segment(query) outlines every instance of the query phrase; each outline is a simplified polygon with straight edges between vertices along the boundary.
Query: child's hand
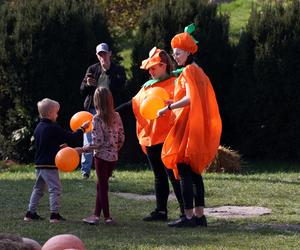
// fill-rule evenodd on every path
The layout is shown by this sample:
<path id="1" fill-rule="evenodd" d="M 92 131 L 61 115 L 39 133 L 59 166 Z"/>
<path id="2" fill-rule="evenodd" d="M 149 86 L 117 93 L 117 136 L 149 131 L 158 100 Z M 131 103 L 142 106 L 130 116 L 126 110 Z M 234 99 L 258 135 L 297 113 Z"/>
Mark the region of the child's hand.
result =
<path id="1" fill-rule="evenodd" d="M 63 144 L 62 144 L 59 146 L 61 150 L 62 149 L 66 147 L 67 147 L 69 146 L 65 143 Z"/>
<path id="2" fill-rule="evenodd" d="M 83 123 L 81 127 L 85 129 L 89 127 L 90 123 L 90 121 L 87 121 Z"/>
<path id="3" fill-rule="evenodd" d="M 83 149 L 79 147 L 75 147 L 77 148 L 74 148 L 77 152 L 79 155 L 83 153 Z"/>

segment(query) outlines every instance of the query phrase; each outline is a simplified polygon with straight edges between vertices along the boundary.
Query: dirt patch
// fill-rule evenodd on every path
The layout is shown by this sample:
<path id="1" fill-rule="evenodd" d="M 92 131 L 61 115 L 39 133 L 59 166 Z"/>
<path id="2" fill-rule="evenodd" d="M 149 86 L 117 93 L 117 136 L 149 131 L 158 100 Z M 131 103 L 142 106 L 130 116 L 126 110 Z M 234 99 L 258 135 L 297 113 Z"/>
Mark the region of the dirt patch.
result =
<path id="1" fill-rule="evenodd" d="M 245 206 L 220 206 L 222 207 L 205 208 L 205 213 L 207 216 L 211 216 L 219 218 L 237 218 L 252 217 L 269 214 L 271 213 L 271 209 L 263 207 Z"/>
<path id="2" fill-rule="evenodd" d="M 153 200 L 154 202 L 155 198 L 155 195 L 140 195 L 132 193 L 127 193 L 115 192 L 112 194 L 115 194 L 117 196 L 129 199 L 138 200 L 152 201 Z M 172 193 L 169 197 L 169 200 L 175 199 L 175 197 Z"/>
<path id="3" fill-rule="evenodd" d="M 271 213 L 271 209 L 263 207 L 237 206 L 221 206 L 219 207 L 205 208 L 205 215 L 210 216 L 218 218 L 239 218 L 252 217 L 264 215 L 269 214 Z M 115 192 L 114 195 L 128 199 L 138 200 L 151 201 L 155 201 L 155 195 L 140 195 L 132 193 L 125 193 Z M 174 194 L 172 192 L 169 197 L 169 200 L 173 200 L 176 199 Z"/>

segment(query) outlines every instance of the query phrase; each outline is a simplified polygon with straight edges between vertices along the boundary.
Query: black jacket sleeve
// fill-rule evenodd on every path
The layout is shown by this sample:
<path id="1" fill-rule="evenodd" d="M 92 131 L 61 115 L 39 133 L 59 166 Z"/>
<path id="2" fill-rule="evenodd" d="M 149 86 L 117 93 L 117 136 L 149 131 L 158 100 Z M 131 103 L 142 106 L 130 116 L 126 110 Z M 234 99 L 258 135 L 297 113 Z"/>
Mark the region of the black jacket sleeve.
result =
<path id="1" fill-rule="evenodd" d="M 132 109 L 132 100 L 129 101 L 121 104 L 119 106 L 115 108 L 115 111 L 120 113 L 121 111 L 121 113 L 127 110 Z"/>
<path id="2" fill-rule="evenodd" d="M 85 96 L 90 95 L 94 93 L 96 87 L 95 86 L 91 86 L 87 85 L 87 76 L 88 74 L 92 74 L 96 80 L 96 72 L 95 65 L 90 65 L 87 70 L 80 86 L 80 92 L 82 96 Z"/>

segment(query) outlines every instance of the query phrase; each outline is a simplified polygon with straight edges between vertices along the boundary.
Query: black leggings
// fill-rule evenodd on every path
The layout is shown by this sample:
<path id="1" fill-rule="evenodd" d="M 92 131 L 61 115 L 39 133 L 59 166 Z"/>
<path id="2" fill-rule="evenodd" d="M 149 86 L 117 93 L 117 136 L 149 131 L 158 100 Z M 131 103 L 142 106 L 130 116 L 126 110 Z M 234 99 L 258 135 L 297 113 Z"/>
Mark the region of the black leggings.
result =
<path id="1" fill-rule="evenodd" d="M 173 171 L 174 170 L 166 169 L 161 159 L 161 152 L 163 144 L 157 144 L 157 145 L 146 147 L 148 161 L 154 173 L 155 181 L 154 185 L 156 198 L 156 209 L 160 211 L 167 211 L 167 204 L 169 193 L 169 185 L 168 178 L 170 179 L 175 195 L 180 206 L 181 213 L 183 214 L 183 201 L 181 193 L 180 183 L 177 179 L 176 181 Z"/>
<path id="2" fill-rule="evenodd" d="M 205 206 L 204 197 L 204 185 L 203 180 L 201 175 L 199 174 L 194 173 L 191 168 L 190 165 L 180 163 L 178 164 L 177 165 L 178 171 L 180 178 L 180 182 L 183 200 L 185 209 L 192 209 L 192 208 L 201 206 L 203 207 Z"/>

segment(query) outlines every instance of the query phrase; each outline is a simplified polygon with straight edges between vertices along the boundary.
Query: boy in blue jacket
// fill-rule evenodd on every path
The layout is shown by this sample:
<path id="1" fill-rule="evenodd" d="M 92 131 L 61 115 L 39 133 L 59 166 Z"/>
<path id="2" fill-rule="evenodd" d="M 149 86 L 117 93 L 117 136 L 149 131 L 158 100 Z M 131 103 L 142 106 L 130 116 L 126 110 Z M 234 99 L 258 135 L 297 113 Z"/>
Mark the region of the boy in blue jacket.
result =
<path id="1" fill-rule="evenodd" d="M 55 165 L 55 156 L 60 149 L 60 145 L 64 144 L 82 136 L 90 122 L 86 122 L 74 133 L 66 131 L 56 123 L 60 107 L 59 103 L 48 98 L 45 98 L 37 103 L 38 110 L 40 118 L 41 118 L 34 132 L 34 136 L 36 149 L 35 157 L 36 173 L 36 181 L 31 195 L 27 213 L 24 218 L 24 221 L 38 220 L 42 219 L 36 212 L 39 201 L 43 195 L 46 188 L 48 187 L 50 208 L 51 213 L 50 216 L 50 223 L 56 223 L 65 220 L 59 213 L 60 201 L 60 197 L 62 188 L 57 167 Z"/>

